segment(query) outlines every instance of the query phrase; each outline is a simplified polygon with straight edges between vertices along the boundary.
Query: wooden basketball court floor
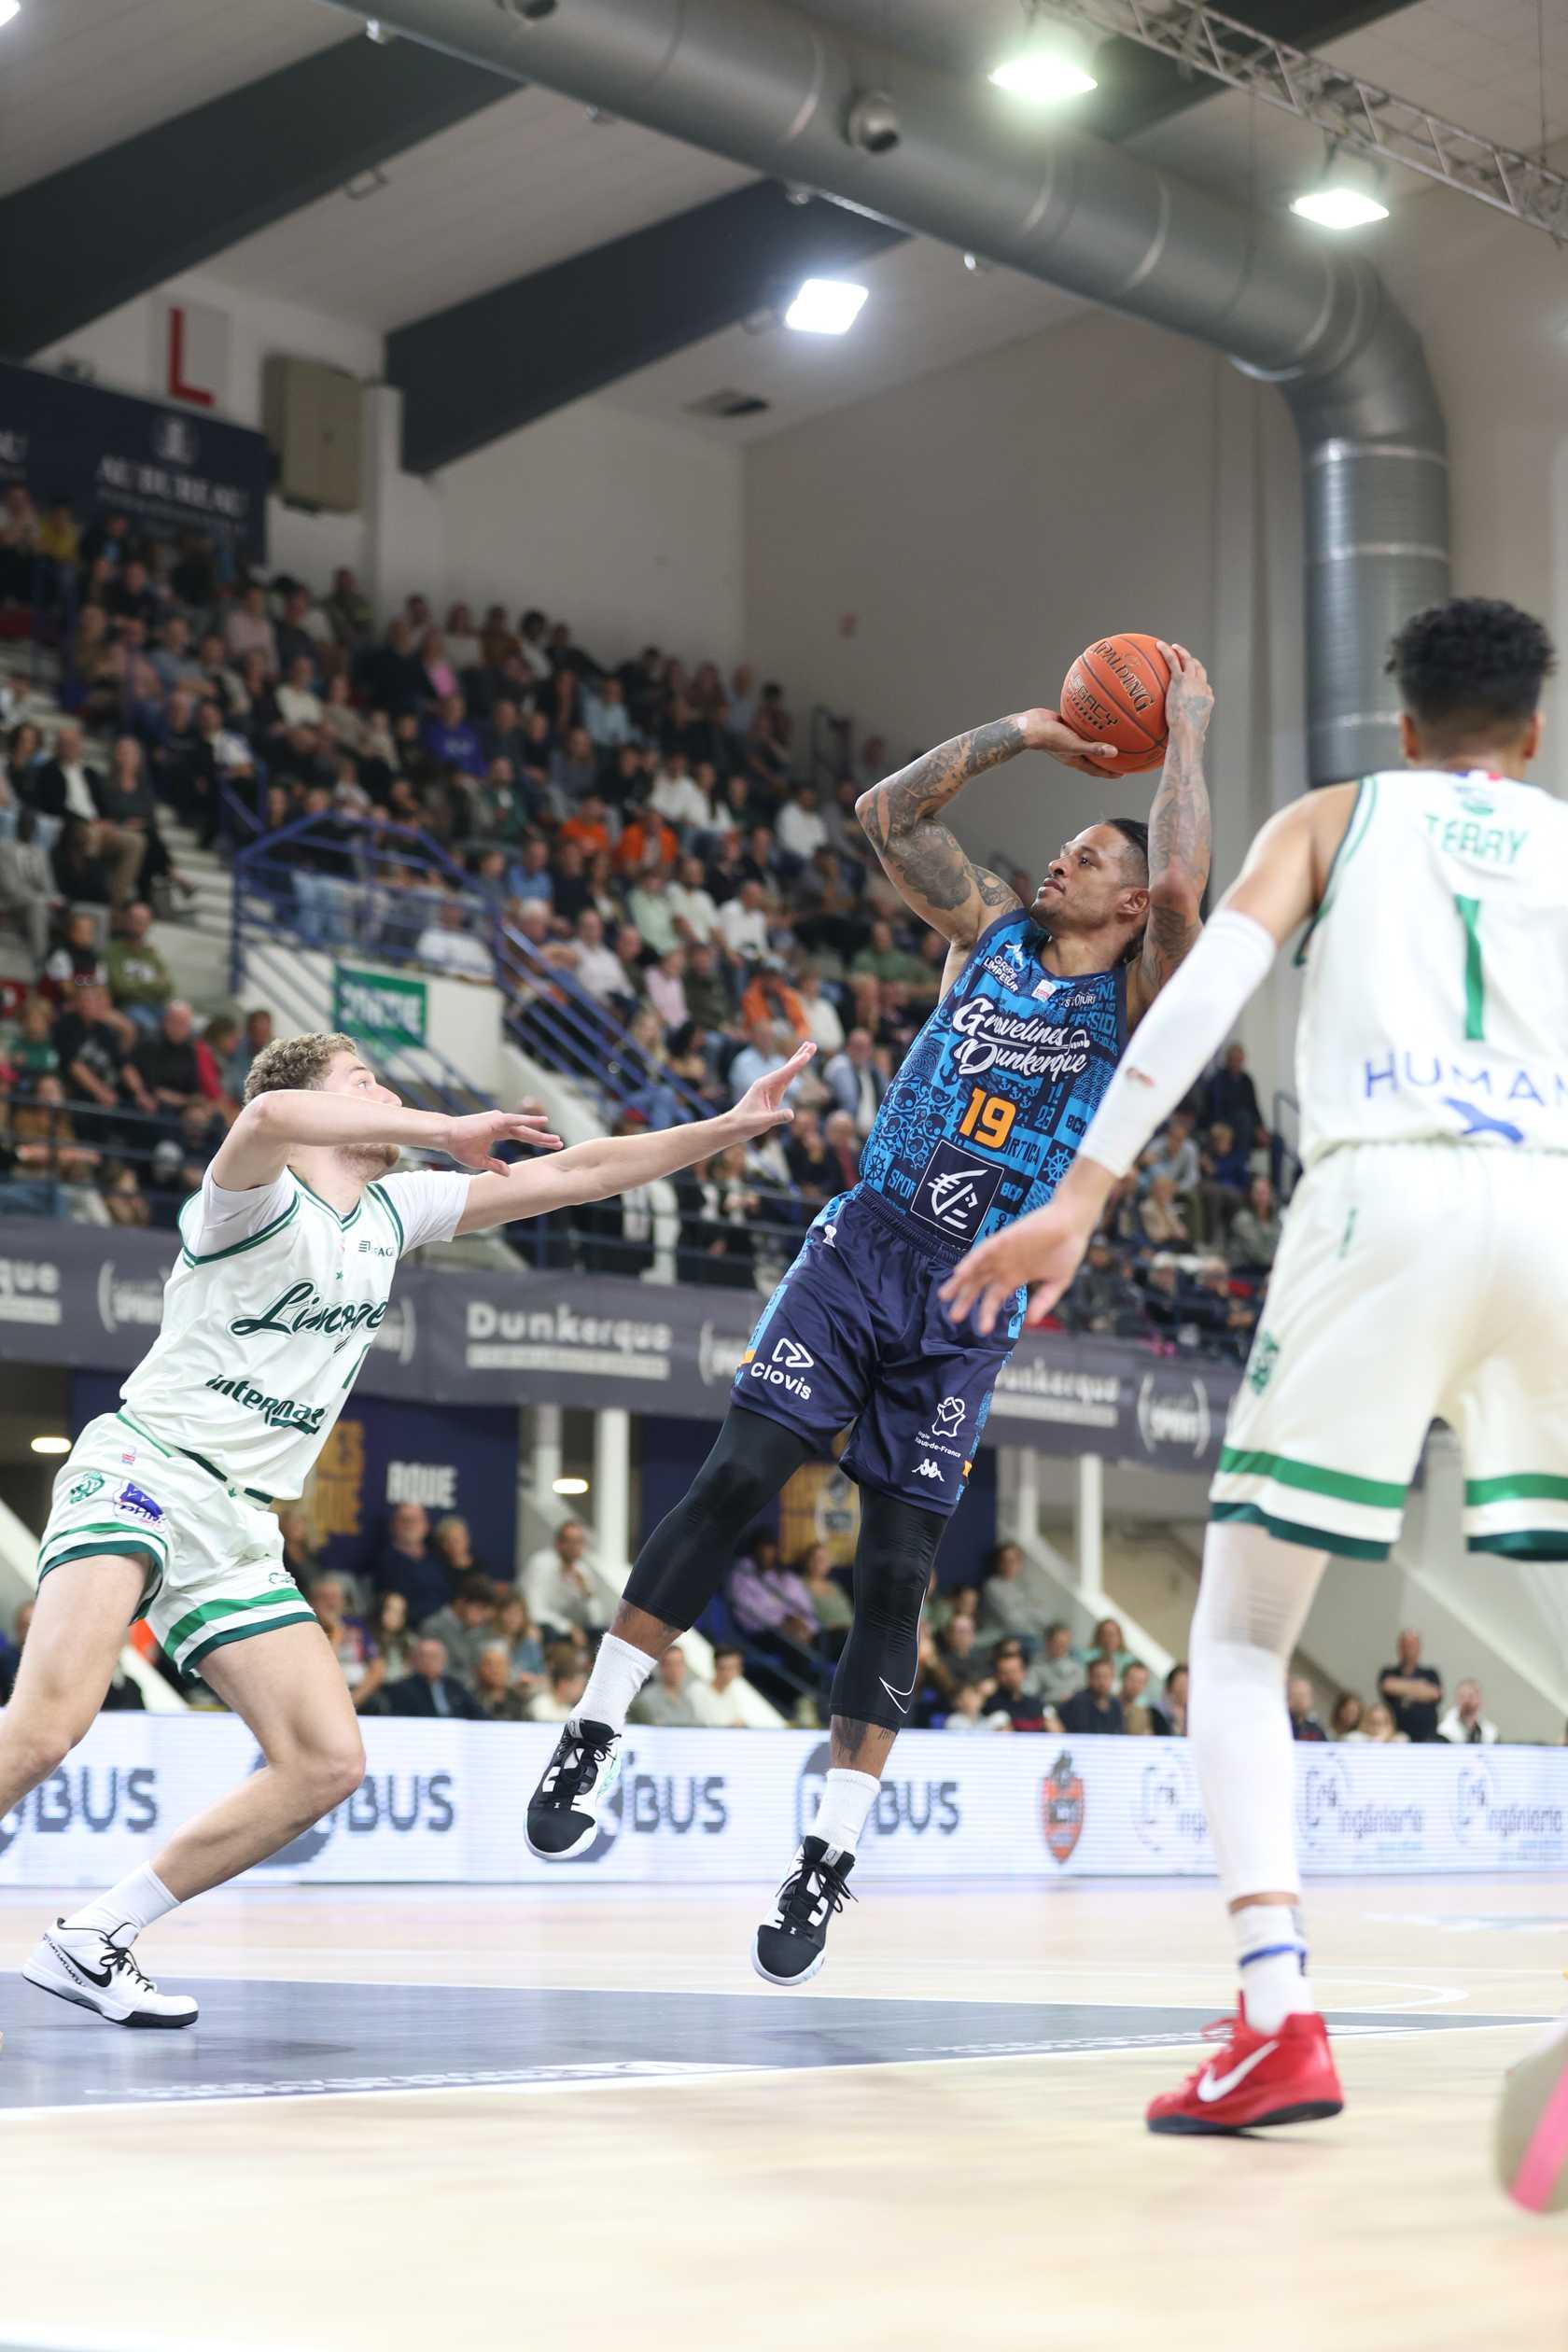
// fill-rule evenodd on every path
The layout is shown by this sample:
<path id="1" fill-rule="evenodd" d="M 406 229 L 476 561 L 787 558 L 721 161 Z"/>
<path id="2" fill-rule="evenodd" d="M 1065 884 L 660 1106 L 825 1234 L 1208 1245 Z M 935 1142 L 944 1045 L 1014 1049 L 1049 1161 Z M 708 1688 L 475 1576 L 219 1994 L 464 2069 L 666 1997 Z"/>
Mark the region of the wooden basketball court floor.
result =
<path id="1" fill-rule="evenodd" d="M 202 2023 L 182 2035 L 119 2033 L 0 1976 L 0 2345 L 91 2352 L 401 2352 L 408 2346 L 777 2347 L 1160 2346 L 1163 2352 L 1242 2352 L 1306 2340 L 1344 2352 L 1568 2352 L 1568 2219 L 1532 2220 L 1502 2200 L 1489 2169 L 1492 2102 L 1501 2073 L 1564 2005 L 1568 1890 L 1517 1878 L 1319 1883 L 1309 1901 L 1319 1997 L 1337 2018 L 1349 2107 L 1338 2121 L 1242 2142 L 1154 2139 L 1141 2126 L 1144 2101 L 1197 2063 L 1199 2024 L 1228 2007 L 1232 1981 L 1212 1889 L 1171 1883 L 873 1889 L 835 1925 L 829 1969 L 798 1995 L 769 1994 L 748 1967 L 755 1890 L 255 1889 L 208 1897 L 145 1939 L 149 1967 L 203 2000 Z M 12 1971 L 55 1907 L 16 1890 L 0 1898 L 0 1967 Z"/>

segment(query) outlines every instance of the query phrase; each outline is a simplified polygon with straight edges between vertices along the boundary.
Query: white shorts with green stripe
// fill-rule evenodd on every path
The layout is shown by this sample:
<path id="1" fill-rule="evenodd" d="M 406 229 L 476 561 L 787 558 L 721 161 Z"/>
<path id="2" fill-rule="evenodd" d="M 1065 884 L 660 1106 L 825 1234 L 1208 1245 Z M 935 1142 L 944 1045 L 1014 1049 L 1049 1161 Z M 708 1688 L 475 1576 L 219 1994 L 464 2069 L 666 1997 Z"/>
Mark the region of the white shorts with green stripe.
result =
<path id="1" fill-rule="evenodd" d="M 315 1623 L 314 1614 L 283 1562 L 279 1522 L 266 1504 L 116 1413 L 99 1417 L 86 1426 L 54 1481 L 52 1509 L 38 1550 L 38 1580 L 67 1561 L 109 1554 L 140 1559 L 146 1575 L 138 1607 L 176 1668 L 191 1672 L 212 1649 L 296 1622 Z"/>
<path id="2" fill-rule="evenodd" d="M 1213 1518 L 1263 1525 L 1282 1538 L 1359 1559 L 1385 1559 L 1400 1530 L 1406 1497 L 1431 1423 L 1441 1418 L 1456 1431 L 1466 1457 L 1465 1527 L 1471 1551 L 1568 1560 L 1568 1257 L 1559 1240 L 1565 1158 L 1493 1141 L 1350 1145 L 1319 1161 L 1297 1188 L 1211 1492 Z"/>

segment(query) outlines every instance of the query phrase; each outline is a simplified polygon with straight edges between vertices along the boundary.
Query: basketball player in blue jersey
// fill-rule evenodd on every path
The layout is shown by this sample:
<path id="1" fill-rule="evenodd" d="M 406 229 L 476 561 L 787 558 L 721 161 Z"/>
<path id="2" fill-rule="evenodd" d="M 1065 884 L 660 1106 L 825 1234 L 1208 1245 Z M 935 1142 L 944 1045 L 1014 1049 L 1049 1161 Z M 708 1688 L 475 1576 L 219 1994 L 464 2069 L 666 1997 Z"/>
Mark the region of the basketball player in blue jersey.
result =
<path id="1" fill-rule="evenodd" d="M 863 794 L 857 811 L 884 868 L 910 906 L 948 939 L 943 995 L 890 1086 L 864 1151 L 859 1183 L 824 1208 L 757 1325 L 736 1375 L 725 1426 L 691 1491 L 643 1547 L 578 1711 L 567 1723 L 528 1810 L 528 1845 L 540 1857 L 566 1858 L 590 1841 L 615 1775 L 629 1707 L 658 1658 L 706 1609 L 730 1568 L 737 1540 L 794 1472 L 852 1429 L 841 1466 L 861 1488 L 861 1525 L 854 1569 L 855 1622 L 834 1674 L 829 1770 L 816 1820 L 780 1889 L 776 1916 L 757 1930 L 752 1964 L 770 1983 L 799 1984 L 818 1972 L 882 1772 L 917 1687 L 919 1616 L 940 1539 L 961 1497 L 999 1374 L 1022 1326 L 1022 1293 L 1005 1329 L 985 1337 L 953 1322 L 938 1292 L 971 1246 L 1048 1200 L 1067 1170 L 1134 1027 L 1197 939 L 1211 836 L 1201 754 L 1213 700 L 1202 665 L 1182 648 L 1161 644 L 1169 667 L 1168 754 L 1148 822 L 1117 817 L 1092 825 L 1061 848 L 1029 907 L 997 875 L 974 864 L 942 819 L 947 805 L 979 776 L 1030 749 L 1102 777 L 1111 746 L 1090 747 L 1049 709 L 1009 716 L 947 742 Z"/>

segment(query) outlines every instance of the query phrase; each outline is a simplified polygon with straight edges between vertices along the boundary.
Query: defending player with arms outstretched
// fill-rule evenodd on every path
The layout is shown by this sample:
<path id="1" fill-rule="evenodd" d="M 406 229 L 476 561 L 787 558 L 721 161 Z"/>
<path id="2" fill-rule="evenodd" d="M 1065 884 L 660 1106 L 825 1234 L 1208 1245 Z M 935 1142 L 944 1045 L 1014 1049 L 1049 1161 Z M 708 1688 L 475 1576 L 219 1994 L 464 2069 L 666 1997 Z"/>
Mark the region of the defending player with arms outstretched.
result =
<path id="1" fill-rule="evenodd" d="M 28 1981 L 117 2024 L 178 2028 L 196 2019 L 194 2000 L 160 1994 L 138 1967 L 131 1948 L 142 1927 L 275 1852 L 357 1788 L 365 1769 L 358 1727 L 338 1660 L 286 1567 L 273 1500 L 299 1496 L 385 1316 L 397 1261 L 411 1249 L 645 1184 L 791 1119 L 783 1094 L 813 1049 L 805 1046 L 721 1117 L 663 1132 L 561 1148 L 538 1117 L 492 1112 L 457 1119 L 404 1109 L 343 1035 L 314 1035 L 273 1043 L 252 1065 L 245 1107 L 179 1220 L 180 1259 L 167 1281 L 161 1335 L 121 1389 L 122 1409 L 89 1422 L 59 1474 L 40 1550 L 38 1600 L 10 1703 L 0 1717 L 0 1816 L 55 1770 L 96 1717 L 129 1624 L 145 1614 L 174 1664 L 201 1675 L 255 1734 L 265 1767 L 177 1833 L 154 1859 L 48 1932 L 22 1971 Z M 391 1171 L 403 1147 L 442 1151 L 473 1174 Z M 510 1166 L 495 1155 L 503 1141 L 545 1146 L 559 1156 Z"/>
<path id="2" fill-rule="evenodd" d="M 824 1208 L 757 1325 L 735 1378 L 726 1424 L 690 1492 L 644 1545 L 577 1714 L 567 1724 L 528 1813 L 533 1851 L 564 1858 L 589 1840 L 615 1773 L 628 1708 L 658 1656 L 700 1616 L 727 1575 L 739 1537 L 796 1471 L 854 1425 L 842 1465 L 862 1490 L 852 1628 L 833 1678 L 830 1768 L 815 1822 L 782 1885 L 776 1917 L 758 1930 L 752 1962 L 767 1981 L 795 1984 L 817 1973 L 883 1770 L 917 1679 L 919 1615 L 940 1540 L 959 1501 L 1019 1317 L 983 1337 L 953 1322 L 937 1292 L 966 1246 L 1047 1199 L 1063 1175 L 1132 1030 L 1197 937 L 1210 851 L 1210 817 L 1200 756 L 1213 701 L 1201 665 L 1180 648 L 1161 647 L 1170 665 L 1169 751 L 1148 823 L 1118 818 L 1092 825 L 1060 850 L 1029 908 L 997 875 L 974 865 L 941 819 L 973 780 L 1029 749 L 1100 775 L 1093 750 L 1047 709 L 1004 718 L 945 744 L 862 795 L 857 810 L 884 867 L 911 907 L 949 940 L 942 997 L 892 1082 L 862 1155 L 860 1182 Z"/>
<path id="3" fill-rule="evenodd" d="M 1284 1677 L 1328 1556 L 1386 1559 L 1431 1421 L 1443 1417 L 1466 1451 L 1465 1527 L 1472 1552 L 1568 1560 L 1568 1260 L 1559 1241 L 1568 1125 L 1568 807 L 1523 780 L 1539 741 L 1538 696 L 1553 655 L 1542 625 L 1504 603 L 1459 599 L 1412 619 L 1393 647 L 1409 769 L 1310 793 L 1262 829 L 1240 876 L 1105 1096 L 1072 1171 L 1048 1207 L 974 1250 L 946 1286 L 949 1306 L 988 1331 L 1024 1281 L 1039 1320 L 1068 1287 L 1112 1187 L 1223 1041 L 1287 937 L 1310 921 L 1296 1053 L 1304 1163 L 1246 1375 L 1232 1408 L 1216 1477 L 1193 1635 L 1189 1728 L 1237 1947 L 1243 1993 L 1226 2046 L 1147 2116 L 1156 2132 L 1223 2133 L 1337 2114 L 1342 2093 L 1308 1981 L 1294 1833 L 1295 1785 Z M 1510 2080 L 1505 2136 L 1520 2201 L 1568 2195 L 1568 2034 Z"/>

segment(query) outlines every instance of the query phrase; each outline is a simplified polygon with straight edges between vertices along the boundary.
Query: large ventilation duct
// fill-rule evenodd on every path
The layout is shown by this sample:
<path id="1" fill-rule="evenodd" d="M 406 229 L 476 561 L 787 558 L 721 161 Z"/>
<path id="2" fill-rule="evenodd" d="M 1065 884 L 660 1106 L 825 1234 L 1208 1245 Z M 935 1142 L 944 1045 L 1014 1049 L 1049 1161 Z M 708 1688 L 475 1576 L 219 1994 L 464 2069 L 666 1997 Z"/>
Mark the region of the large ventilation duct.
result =
<path id="1" fill-rule="evenodd" d="M 415 39 L 726 156 L 757 170 L 1220 348 L 1244 371 L 1280 385 L 1295 418 L 1305 469 L 1309 781 L 1322 784 L 1397 762 L 1396 707 L 1381 668 L 1388 638 L 1407 615 L 1448 593 L 1449 540 L 1445 426 L 1420 342 L 1368 266 L 1320 241 L 1214 199 L 1113 145 L 1012 114 L 987 86 L 938 72 L 769 0 L 380 0 L 380 20 Z"/>

